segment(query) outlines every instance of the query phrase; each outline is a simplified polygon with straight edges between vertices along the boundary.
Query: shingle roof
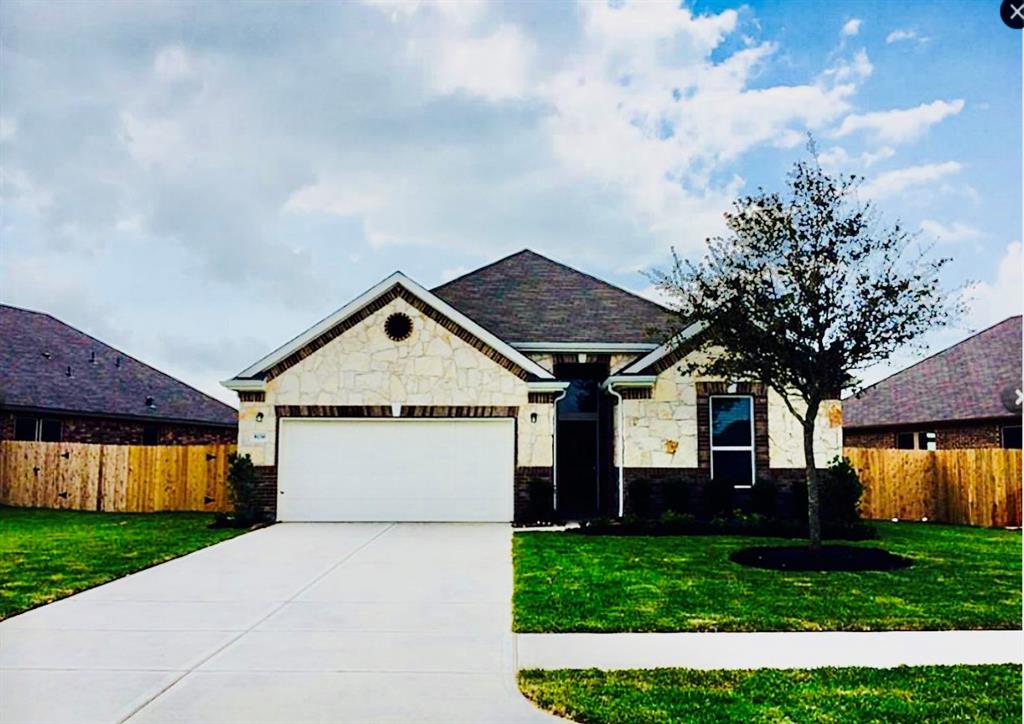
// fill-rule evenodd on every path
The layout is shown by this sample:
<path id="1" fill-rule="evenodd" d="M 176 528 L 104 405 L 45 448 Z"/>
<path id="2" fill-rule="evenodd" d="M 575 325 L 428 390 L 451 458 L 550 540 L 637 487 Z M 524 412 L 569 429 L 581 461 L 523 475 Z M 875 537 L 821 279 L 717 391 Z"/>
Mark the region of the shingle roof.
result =
<path id="1" fill-rule="evenodd" d="M 439 297 L 499 337 L 511 343 L 536 342 L 622 343 L 661 342 L 672 314 L 662 306 L 589 275 L 528 250 L 523 250 L 444 284 L 432 290 Z M 651 328 L 663 331 L 651 335 Z"/>
<path id="2" fill-rule="evenodd" d="M 237 424 L 237 412 L 231 407 L 46 314 L 0 304 L 0 406 L 48 409 L 87 413 L 218 424 Z M 150 396 L 153 402 L 152 408 L 145 403 Z"/>
<path id="3" fill-rule="evenodd" d="M 1002 397 L 1004 390 L 1019 388 L 1021 384 L 1022 352 L 1022 317 L 1015 315 L 865 389 L 860 396 L 844 400 L 844 427 L 884 426 L 1007 416 L 1013 414 L 1004 405 Z"/>

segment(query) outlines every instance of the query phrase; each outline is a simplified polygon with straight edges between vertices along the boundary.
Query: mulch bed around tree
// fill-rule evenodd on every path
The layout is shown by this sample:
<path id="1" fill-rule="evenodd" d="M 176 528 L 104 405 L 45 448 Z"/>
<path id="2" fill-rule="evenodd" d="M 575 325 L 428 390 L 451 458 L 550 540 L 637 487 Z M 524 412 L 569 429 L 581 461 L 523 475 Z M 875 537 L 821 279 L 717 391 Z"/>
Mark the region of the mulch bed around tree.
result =
<path id="1" fill-rule="evenodd" d="M 911 559 L 891 553 L 880 548 L 837 545 L 829 545 L 813 551 L 807 546 L 772 546 L 744 548 L 731 554 L 730 560 L 741 565 L 766 569 L 788 571 L 888 571 L 908 568 L 914 563 Z"/>

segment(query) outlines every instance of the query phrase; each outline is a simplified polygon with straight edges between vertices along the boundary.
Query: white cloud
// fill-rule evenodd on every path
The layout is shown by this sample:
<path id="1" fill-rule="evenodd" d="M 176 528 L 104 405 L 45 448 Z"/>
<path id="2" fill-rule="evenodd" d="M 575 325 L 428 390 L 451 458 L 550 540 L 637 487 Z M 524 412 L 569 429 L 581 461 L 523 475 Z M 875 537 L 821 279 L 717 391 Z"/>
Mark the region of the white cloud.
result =
<path id="1" fill-rule="evenodd" d="M 819 152 L 818 159 L 824 168 L 830 171 L 850 172 L 852 167 L 866 169 L 883 160 L 890 158 L 895 154 L 895 150 L 889 146 L 883 146 L 873 151 L 864 151 L 856 155 L 850 154 L 843 146 L 834 146 Z"/>
<path id="2" fill-rule="evenodd" d="M 480 37 L 456 37 L 445 40 L 433 51 L 436 55 L 432 81 L 433 86 L 442 93 L 468 92 L 491 101 L 522 97 L 526 94 L 532 61 L 535 50 L 532 42 L 515 26 L 505 24 L 497 28 L 493 33 Z"/>
<path id="3" fill-rule="evenodd" d="M 844 118 L 839 128 L 833 135 L 837 137 L 843 137 L 859 131 L 870 131 L 880 140 L 892 143 L 909 141 L 919 136 L 932 126 L 951 116 L 959 114 L 965 104 L 961 98 L 951 101 L 938 100 L 909 109 L 900 109 L 860 114 L 852 114 Z"/>
<path id="4" fill-rule="evenodd" d="M 11 117 L 3 115 L 0 115 L 0 142 L 9 141 L 15 137 L 17 130 L 17 123 L 15 119 Z"/>
<path id="5" fill-rule="evenodd" d="M 841 35 L 844 37 L 850 37 L 855 36 L 859 33 L 862 22 L 862 20 L 858 18 L 852 18 L 844 24 L 841 30 Z"/>
<path id="6" fill-rule="evenodd" d="M 190 77 L 194 70 L 191 56 L 187 49 L 179 45 L 164 47 L 156 55 L 154 62 L 154 73 L 160 80 L 171 81 L 179 80 Z"/>
<path id="7" fill-rule="evenodd" d="M 1010 316 L 1022 314 L 1022 291 L 1024 287 L 1022 251 L 1021 242 L 1015 241 L 1007 245 L 1005 252 L 998 262 L 995 277 L 990 281 L 982 281 L 971 286 L 966 292 L 968 303 L 968 322 L 977 329 L 983 328 Z"/>
<path id="8" fill-rule="evenodd" d="M 862 194 L 868 198 L 878 199 L 895 195 L 915 186 L 920 186 L 934 183 L 961 171 L 962 167 L 960 163 L 952 161 L 947 162 L 917 165 L 891 171 L 883 173 L 867 182 L 861 189 Z"/>
<path id="9" fill-rule="evenodd" d="M 899 29 L 888 33 L 885 39 L 886 44 L 891 44 L 908 41 L 914 41 L 918 44 L 922 44 L 928 42 L 930 38 L 921 36 L 914 30 L 905 30 Z"/>
<path id="10" fill-rule="evenodd" d="M 931 219 L 923 219 L 920 224 L 920 228 L 926 236 L 940 241 L 953 243 L 978 239 L 981 235 L 981 231 L 975 227 L 958 221 L 948 225 Z"/>
<path id="11" fill-rule="evenodd" d="M 867 54 L 866 50 L 862 48 L 855 53 L 852 61 L 841 59 L 831 68 L 826 71 L 825 75 L 829 77 L 836 83 L 857 82 L 865 80 L 872 75 L 874 68 Z"/>

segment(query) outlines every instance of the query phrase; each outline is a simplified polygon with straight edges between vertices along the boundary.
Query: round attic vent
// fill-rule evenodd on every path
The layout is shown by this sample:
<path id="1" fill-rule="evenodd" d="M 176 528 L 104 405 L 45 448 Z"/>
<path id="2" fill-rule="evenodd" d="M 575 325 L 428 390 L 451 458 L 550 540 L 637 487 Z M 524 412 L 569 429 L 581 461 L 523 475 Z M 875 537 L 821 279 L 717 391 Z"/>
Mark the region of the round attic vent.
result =
<path id="1" fill-rule="evenodd" d="M 384 327 L 385 331 L 389 338 L 395 341 L 402 341 L 408 338 L 412 331 L 412 321 L 409 316 L 403 313 L 394 313 L 387 318 Z"/>

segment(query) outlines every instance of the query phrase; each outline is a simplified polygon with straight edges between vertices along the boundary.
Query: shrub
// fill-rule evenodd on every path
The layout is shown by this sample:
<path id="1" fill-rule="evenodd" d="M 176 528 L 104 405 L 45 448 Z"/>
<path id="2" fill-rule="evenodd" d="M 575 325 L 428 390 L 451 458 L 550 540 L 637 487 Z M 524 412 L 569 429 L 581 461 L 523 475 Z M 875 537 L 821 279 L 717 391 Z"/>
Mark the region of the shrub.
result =
<path id="1" fill-rule="evenodd" d="M 628 488 L 627 499 L 629 506 L 630 514 L 642 518 L 649 518 L 654 516 L 654 482 L 647 478 L 638 478 L 631 481 Z"/>
<path id="2" fill-rule="evenodd" d="M 229 457 L 228 484 L 229 496 L 234 508 L 234 520 L 236 525 L 245 527 L 264 521 L 266 516 L 256 499 L 258 483 L 254 466 L 248 453 L 241 456 L 233 452 Z"/>
<path id="3" fill-rule="evenodd" d="M 751 490 L 750 503 L 751 510 L 755 513 L 768 518 L 776 517 L 779 513 L 779 490 L 778 485 L 774 479 L 765 477 L 759 477 Z"/>
<path id="4" fill-rule="evenodd" d="M 822 518 L 828 522 L 838 524 L 848 524 L 856 522 L 860 519 L 860 500 L 863 493 L 863 488 L 856 470 L 847 458 L 836 457 L 830 463 L 826 473 L 822 478 L 820 487 Z"/>

